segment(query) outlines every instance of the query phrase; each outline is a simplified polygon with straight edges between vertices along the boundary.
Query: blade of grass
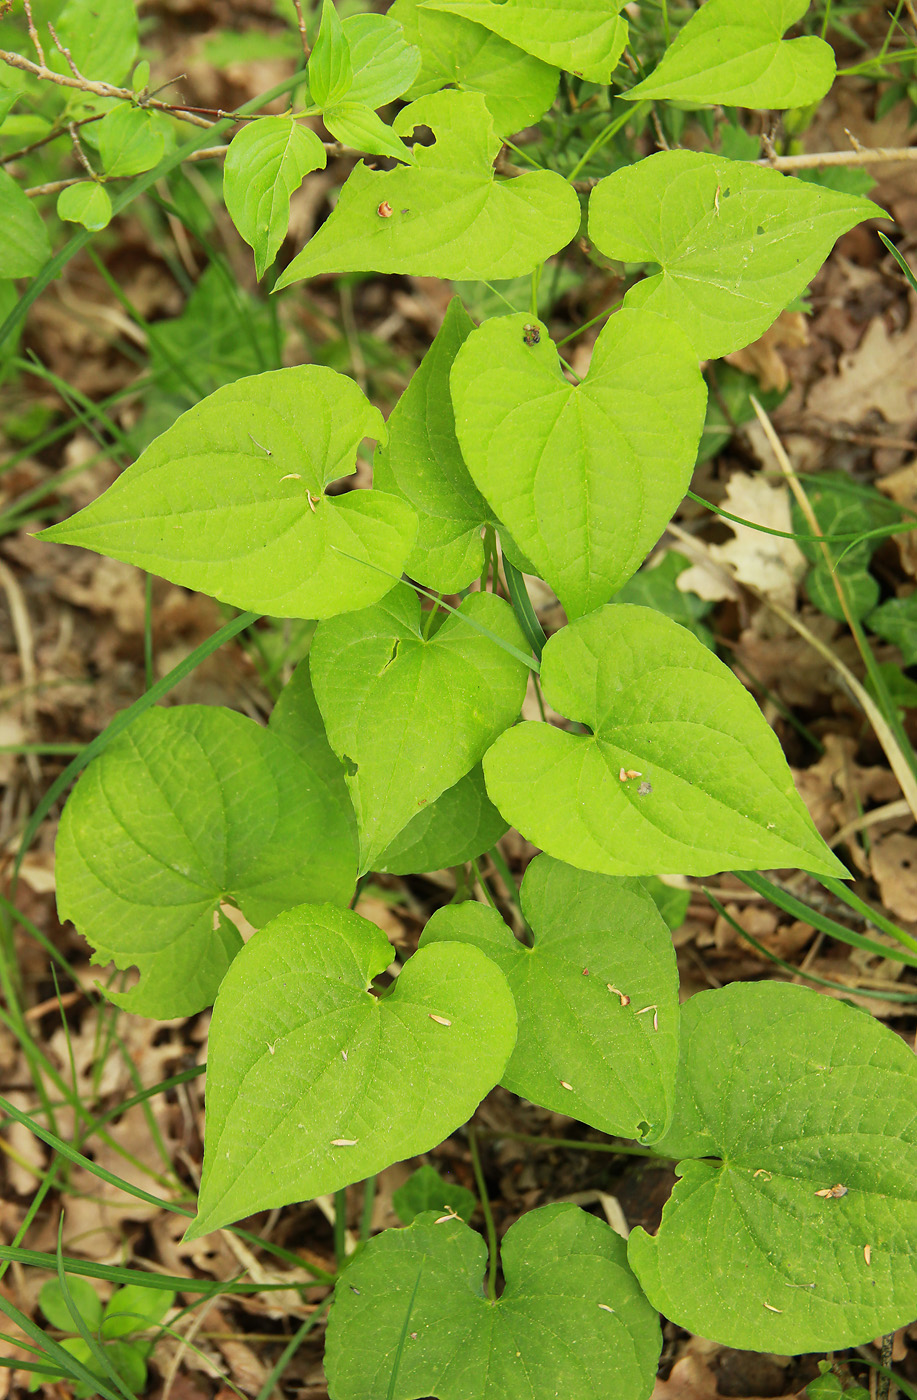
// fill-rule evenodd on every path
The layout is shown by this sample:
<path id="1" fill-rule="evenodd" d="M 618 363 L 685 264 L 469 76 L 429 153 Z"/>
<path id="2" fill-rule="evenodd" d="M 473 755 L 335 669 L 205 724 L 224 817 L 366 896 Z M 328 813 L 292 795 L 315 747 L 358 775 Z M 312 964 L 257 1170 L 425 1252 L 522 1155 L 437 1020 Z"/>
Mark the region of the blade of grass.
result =
<path id="1" fill-rule="evenodd" d="M 837 898 L 859 913 L 878 929 L 890 935 L 904 946 L 917 953 L 917 939 L 897 925 L 850 890 L 841 882 L 831 877 L 815 876 L 819 883 Z"/>
<path id="2" fill-rule="evenodd" d="M 332 1298 L 329 1298 L 308 1318 L 300 1326 L 291 1338 L 265 1380 L 255 1400 L 270 1400 L 271 1395 L 285 1368 L 296 1352 L 304 1339 L 331 1306 Z"/>
<path id="3" fill-rule="evenodd" d="M 792 975 L 845 994 L 849 996 L 855 995 L 902 1003 L 917 1003 L 917 992 L 910 994 L 858 988 L 824 978 L 793 965 L 769 950 L 752 935 L 745 930 L 738 921 L 731 916 L 717 898 L 706 888 L 702 887 L 704 894 L 717 913 L 721 915 L 740 936 L 766 958 Z"/>
<path id="4" fill-rule="evenodd" d="M 814 927 L 828 936 L 883 958 L 903 963 L 911 967 L 917 967 L 917 959 L 912 952 L 882 944 L 849 929 L 827 916 L 812 908 L 796 897 L 782 890 L 757 872 L 735 870 L 734 874 L 752 889 L 761 894 L 786 913 Z"/>
<path id="5" fill-rule="evenodd" d="M 917 293 L 917 277 L 903 256 L 895 245 L 880 231 L 878 236 L 899 265 L 913 290 Z"/>
<path id="6" fill-rule="evenodd" d="M 88 1385 L 92 1394 L 102 1396 L 104 1400 L 124 1400 L 120 1396 L 86 1368 L 44 1332 L 42 1328 L 0 1293 L 0 1310 L 26 1334 L 36 1342 L 43 1353 L 56 1363 L 56 1372 Z"/>
<path id="7" fill-rule="evenodd" d="M 114 1367 L 106 1350 L 92 1333 L 77 1306 L 70 1291 L 66 1273 L 62 1267 L 62 1236 L 64 1219 L 61 1213 L 58 1224 L 57 1277 L 64 1303 L 74 1324 L 75 1331 L 79 1333 L 104 1375 L 108 1376 L 125 1400 L 138 1400 L 133 1391 L 128 1388 Z"/>
<path id="8" fill-rule="evenodd" d="M 509 596 L 518 622 L 535 655 L 540 663 L 547 638 L 538 619 L 527 590 L 523 575 L 503 552 L 502 557 L 503 569 Z"/>

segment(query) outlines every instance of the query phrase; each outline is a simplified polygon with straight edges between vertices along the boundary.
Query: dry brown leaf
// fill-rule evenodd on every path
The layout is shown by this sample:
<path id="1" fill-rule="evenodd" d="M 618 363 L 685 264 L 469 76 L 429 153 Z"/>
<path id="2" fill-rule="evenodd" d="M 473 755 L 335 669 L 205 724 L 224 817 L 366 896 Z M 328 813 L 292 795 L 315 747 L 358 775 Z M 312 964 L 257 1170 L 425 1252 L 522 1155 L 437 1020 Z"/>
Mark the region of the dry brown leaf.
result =
<path id="1" fill-rule="evenodd" d="M 871 322 L 857 348 L 840 358 L 837 376 L 821 378 L 808 394 L 807 405 L 809 411 L 833 423 L 860 423 L 871 414 L 879 413 L 887 422 L 905 426 L 917 419 L 917 303 L 912 302 L 910 322 L 905 330 L 895 333 L 889 330 L 883 317 L 877 317 Z"/>
<path id="2" fill-rule="evenodd" d="M 767 534 L 723 520 L 735 537 L 726 543 L 707 546 L 713 562 L 723 565 L 741 582 L 753 586 L 789 610 L 794 607 L 798 582 L 806 570 L 806 560 L 794 541 Z M 789 494 L 786 485 L 770 486 L 763 476 L 736 472 L 729 480 L 722 506 L 733 514 L 777 530 L 788 532 L 792 530 Z M 734 596 L 725 580 L 705 568 L 703 564 L 696 564 L 679 575 L 677 582 L 680 590 L 693 592 L 704 598 L 717 599 Z"/>
<path id="3" fill-rule="evenodd" d="M 668 1380 L 657 1380 L 650 1400 L 723 1400 L 717 1384 L 717 1376 L 703 1357 L 690 1351 L 674 1365 Z M 745 1400 L 766 1400 L 763 1396 L 750 1396 Z"/>
<path id="4" fill-rule="evenodd" d="M 783 391 L 789 386 L 789 371 L 779 352 L 781 347 L 802 348 L 809 343 L 808 325 L 803 313 L 784 310 L 773 325 L 754 343 L 725 357 L 727 363 L 757 379 L 763 393 L 773 390 Z"/>
<path id="5" fill-rule="evenodd" d="M 911 509 L 917 508 L 917 459 L 877 482 L 877 488 L 898 504 Z M 903 568 L 911 577 L 917 577 L 917 531 L 905 531 L 894 536 Z"/>
<path id="6" fill-rule="evenodd" d="M 883 905 L 892 916 L 908 922 L 917 921 L 917 839 L 900 832 L 893 832 L 873 842 L 870 855 L 872 873 L 878 884 Z"/>

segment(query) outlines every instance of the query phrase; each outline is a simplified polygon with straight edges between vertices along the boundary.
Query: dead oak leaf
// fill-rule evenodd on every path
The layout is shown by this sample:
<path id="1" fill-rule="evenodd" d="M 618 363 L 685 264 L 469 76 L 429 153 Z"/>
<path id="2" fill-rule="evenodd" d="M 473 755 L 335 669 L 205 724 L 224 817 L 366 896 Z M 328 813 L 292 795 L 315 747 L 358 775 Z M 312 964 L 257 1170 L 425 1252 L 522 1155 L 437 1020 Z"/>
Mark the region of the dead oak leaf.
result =
<path id="1" fill-rule="evenodd" d="M 707 554 L 713 563 L 722 566 L 740 583 L 750 585 L 786 608 L 794 608 L 798 583 L 807 567 L 805 558 L 794 541 L 724 520 L 735 537 L 725 543 L 707 545 Z M 729 479 L 722 507 L 730 513 L 771 529 L 789 533 L 792 529 L 788 488 L 783 485 L 772 486 L 761 476 L 737 472 Z M 696 564 L 679 575 L 677 585 L 681 591 L 692 592 L 707 600 L 734 596 L 725 580 L 702 564 Z"/>
<path id="2" fill-rule="evenodd" d="M 870 414 L 878 413 L 889 423 L 906 425 L 917 419 L 917 375 L 913 372 L 917 358 L 917 312 L 912 305 L 912 312 L 908 328 L 896 334 L 890 331 L 884 319 L 878 316 L 872 321 L 857 348 L 841 357 L 837 375 L 820 379 L 808 395 L 807 407 L 810 412 L 831 422 L 860 423 Z"/>

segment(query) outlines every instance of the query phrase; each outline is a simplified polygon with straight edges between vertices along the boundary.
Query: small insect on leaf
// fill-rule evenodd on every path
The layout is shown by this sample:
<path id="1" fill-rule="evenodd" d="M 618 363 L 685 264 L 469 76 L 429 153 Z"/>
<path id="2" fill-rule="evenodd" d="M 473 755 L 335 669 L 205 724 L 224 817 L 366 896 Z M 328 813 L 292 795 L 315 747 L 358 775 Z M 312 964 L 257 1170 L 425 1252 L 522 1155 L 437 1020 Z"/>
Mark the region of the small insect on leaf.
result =
<path id="1" fill-rule="evenodd" d="M 377 213 L 380 217 L 387 218 L 392 217 L 393 211 L 392 206 L 386 201 L 382 201 L 377 208 Z"/>
<path id="2" fill-rule="evenodd" d="M 867 1266 L 871 1266 L 871 1245 L 866 1244 L 863 1251 L 864 1255 L 864 1259 Z"/>
<path id="3" fill-rule="evenodd" d="M 524 343 L 528 346 L 534 346 L 540 343 L 541 335 L 539 327 L 531 323 L 527 323 L 523 329 L 523 337 Z"/>
<path id="4" fill-rule="evenodd" d="M 565 1081 L 561 1080 L 560 1083 L 564 1089 L 573 1092 L 573 1086 L 569 1083 Z"/>
<path id="5" fill-rule="evenodd" d="M 766 1302 L 762 1305 L 768 1310 L 775 1313 L 782 1313 L 783 1310 L 777 1308 L 773 1306 Z"/>
<path id="6" fill-rule="evenodd" d="M 772 1180 L 772 1174 L 765 1169 L 757 1169 L 753 1174 L 753 1179 L 761 1176 L 767 1181 Z"/>
<path id="7" fill-rule="evenodd" d="M 434 1013 L 429 1013 L 429 1019 L 440 1025 L 447 1027 L 451 1026 L 451 1020 Z"/>
<path id="8" fill-rule="evenodd" d="M 357 1145 L 357 1140 L 340 1138 L 332 1140 L 331 1145 L 337 1147 L 348 1147 Z"/>
<path id="9" fill-rule="evenodd" d="M 597 1306 L 601 1309 L 609 1313 L 615 1314 L 614 1313 L 616 1310 L 609 1305 L 604 1303 L 599 1303 Z"/>
<path id="10" fill-rule="evenodd" d="M 456 1211 L 449 1206 L 445 1207 L 446 1213 L 436 1219 L 435 1224 L 445 1223 L 451 1220 L 456 1220 L 460 1219 Z"/>
<path id="11" fill-rule="evenodd" d="M 838 1199 L 844 1196 L 848 1193 L 848 1188 L 840 1184 L 835 1184 L 834 1186 L 816 1191 L 815 1195 L 822 1198 L 829 1199 Z"/>
<path id="12" fill-rule="evenodd" d="M 625 1007 L 629 1005 L 631 1000 L 630 996 L 624 993 L 612 984 L 606 984 L 608 990 L 619 997 L 621 1006 Z"/>
<path id="13" fill-rule="evenodd" d="M 642 777 L 642 773 L 636 770 L 622 768 L 619 771 L 619 779 L 622 782 Z"/>

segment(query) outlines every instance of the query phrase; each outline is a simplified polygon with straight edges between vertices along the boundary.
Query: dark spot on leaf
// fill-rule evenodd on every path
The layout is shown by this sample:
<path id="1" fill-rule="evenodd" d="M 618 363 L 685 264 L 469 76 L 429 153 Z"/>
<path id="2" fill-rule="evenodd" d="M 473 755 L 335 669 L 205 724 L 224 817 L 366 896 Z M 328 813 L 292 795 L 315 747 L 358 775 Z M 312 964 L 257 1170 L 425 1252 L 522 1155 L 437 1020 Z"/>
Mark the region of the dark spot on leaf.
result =
<path id="1" fill-rule="evenodd" d="M 394 642 L 391 653 L 379 674 L 383 674 L 393 663 L 397 656 L 400 644 L 400 639 L 396 639 Z"/>
<path id="2" fill-rule="evenodd" d="M 352 777 L 356 775 L 358 771 L 358 766 L 348 755 L 343 755 L 342 762 L 347 776 Z"/>
<path id="3" fill-rule="evenodd" d="M 756 232 L 756 236 L 762 236 L 765 231 L 763 225 L 758 225 Z"/>

